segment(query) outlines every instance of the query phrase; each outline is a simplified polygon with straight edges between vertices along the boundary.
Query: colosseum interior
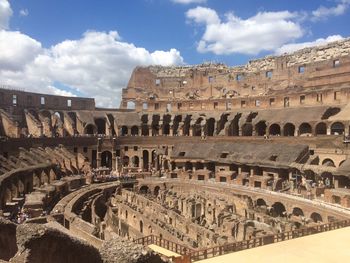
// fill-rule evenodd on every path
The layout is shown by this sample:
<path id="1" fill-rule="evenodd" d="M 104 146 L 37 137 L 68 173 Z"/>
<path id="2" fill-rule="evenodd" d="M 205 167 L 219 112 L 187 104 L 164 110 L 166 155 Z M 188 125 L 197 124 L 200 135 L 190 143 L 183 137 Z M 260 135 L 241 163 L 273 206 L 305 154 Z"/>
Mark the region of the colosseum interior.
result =
<path id="1" fill-rule="evenodd" d="M 350 226 L 350 135 L 350 38 L 323 46 L 303 49 L 294 53 L 254 60 L 241 67 L 228 67 L 222 64 L 205 64 L 194 66 L 168 67 L 152 66 L 135 68 L 123 93 L 120 109 L 96 108 L 94 99 L 30 93 L 9 88 L 0 88 L 0 261 L 23 262 L 196 262 L 226 254 L 264 246 L 310 235 L 317 236 L 329 231 Z M 159 248 L 167 252 L 160 253 Z"/>

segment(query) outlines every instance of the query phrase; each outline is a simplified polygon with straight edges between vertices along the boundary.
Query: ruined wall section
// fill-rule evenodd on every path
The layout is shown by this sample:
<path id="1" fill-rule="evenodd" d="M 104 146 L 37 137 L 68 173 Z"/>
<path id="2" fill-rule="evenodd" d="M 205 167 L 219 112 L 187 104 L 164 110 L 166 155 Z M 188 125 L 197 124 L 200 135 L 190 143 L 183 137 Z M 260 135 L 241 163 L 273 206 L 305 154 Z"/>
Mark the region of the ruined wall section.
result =
<path id="1" fill-rule="evenodd" d="M 350 81 L 350 39 L 341 40 L 327 45 L 303 49 L 291 54 L 284 54 L 280 56 L 268 56 L 264 58 L 250 61 L 244 66 L 229 67 L 223 64 L 205 64 L 193 66 L 161 67 L 162 66 L 137 67 L 133 72 L 127 87 L 123 92 L 122 108 L 127 108 L 127 101 L 135 101 L 139 109 L 147 109 L 147 105 L 140 105 L 146 103 L 152 105 L 157 101 L 179 101 L 188 99 L 197 100 L 228 99 L 234 97 L 263 96 L 277 90 L 294 89 L 298 92 L 325 88 L 331 85 L 341 85 Z"/>

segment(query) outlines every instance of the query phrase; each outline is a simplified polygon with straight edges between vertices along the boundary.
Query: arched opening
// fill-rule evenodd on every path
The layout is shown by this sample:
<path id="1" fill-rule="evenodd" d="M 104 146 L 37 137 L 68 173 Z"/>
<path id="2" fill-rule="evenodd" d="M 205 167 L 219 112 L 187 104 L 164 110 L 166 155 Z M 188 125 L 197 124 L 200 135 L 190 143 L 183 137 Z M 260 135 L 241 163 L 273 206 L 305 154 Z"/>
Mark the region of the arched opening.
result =
<path id="1" fill-rule="evenodd" d="M 139 167 L 139 157 L 137 156 L 133 156 L 132 159 L 133 167 Z"/>
<path id="2" fill-rule="evenodd" d="M 275 135 L 273 136 L 277 135 L 281 135 L 281 130 L 279 125 L 277 124 L 272 124 L 269 128 L 269 134 L 271 135 Z"/>
<path id="3" fill-rule="evenodd" d="M 141 219 L 139 225 L 140 223 L 140 232 L 143 233 L 143 222 Z"/>
<path id="4" fill-rule="evenodd" d="M 154 195 L 157 196 L 158 196 L 160 189 L 159 185 L 158 187 L 157 185 L 154 189 Z"/>
<path id="5" fill-rule="evenodd" d="M 112 153 L 109 151 L 105 151 L 101 153 L 101 166 L 103 167 L 107 167 L 111 169 L 112 167 Z"/>
<path id="6" fill-rule="evenodd" d="M 324 159 L 322 162 L 322 165 L 325 166 L 331 167 L 335 167 L 335 163 L 331 159 L 327 158 L 328 159 Z"/>
<path id="7" fill-rule="evenodd" d="M 322 219 L 322 217 L 319 213 L 313 212 L 310 217 L 313 221 L 314 222 L 316 223 L 324 221 Z"/>
<path id="8" fill-rule="evenodd" d="M 236 114 L 233 120 L 232 120 L 228 129 L 228 136 L 239 136 L 239 119 L 240 119 L 242 114 L 240 113 L 238 114 Z"/>
<path id="9" fill-rule="evenodd" d="M 143 167 L 147 172 L 149 168 L 149 152 L 147 150 L 143 150 Z"/>
<path id="10" fill-rule="evenodd" d="M 253 128 L 251 123 L 245 123 L 242 127 L 242 136 L 252 136 L 252 134 Z"/>
<path id="11" fill-rule="evenodd" d="M 192 171 L 193 167 L 193 166 L 191 162 L 186 162 L 185 165 L 185 170 L 188 171 Z"/>
<path id="12" fill-rule="evenodd" d="M 186 115 L 185 119 L 184 120 L 183 131 L 183 135 L 185 136 L 189 136 L 190 132 L 190 131 L 191 115 Z"/>
<path id="13" fill-rule="evenodd" d="M 209 136 L 214 136 L 215 124 L 215 119 L 213 118 L 211 118 L 207 120 L 206 125 L 206 135 Z"/>
<path id="14" fill-rule="evenodd" d="M 201 136 L 202 134 L 202 126 L 203 118 L 198 118 L 194 125 L 193 126 L 193 136 Z"/>
<path id="15" fill-rule="evenodd" d="M 170 133 L 170 129 L 171 115 L 167 114 L 168 115 L 164 115 L 163 118 L 163 135 L 169 135 Z"/>
<path id="16" fill-rule="evenodd" d="M 126 126 L 122 126 L 121 129 L 121 134 L 119 135 L 123 136 L 127 136 L 128 134 L 128 127 Z"/>
<path id="17" fill-rule="evenodd" d="M 128 156 L 124 156 L 123 159 L 123 166 L 125 167 L 129 166 L 129 157 Z"/>
<path id="18" fill-rule="evenodd" d="M 295 132 L 295 125 L 294 125 L 291 123 L 286 123 L 284 126 L 283 131 L 283 135 L 286 136 L 294 136 Z"/>
<path id="19" fill-rule="evenodd" d="M 283 217 L 285 215 L 286 211 L 285 207 L 282 203 L 278 202 L 277 202 L 272 205 L 273 210 L 272 211 L 272 216 L 275 217 Z"/>
<path id="20" fill-rule="evenodd" d="M 337 123 L 333 123 L 331 126 L 331 134 L 334 135 L 339 135 L 344 134 L 344 131 L 345 129 L 343 124 L 339 122 L 335 122 Z"/>
<path id="21" fill-rule="evenodd" d="M 181 115 L 177 115 L 177 117 L 176 115 L 173 121 L 173 135 L 178 135 L 179 133 L 178 131 L 180 122 L 182 121 L 182 117 Z"/>
<path id="22" fill-rule="evenodd" d="M 302 123 L 299 127 L 299 135 L 303 136 L 307 136 L 312 135 L 312 128 L 310 124 L 308 123 Z"/>
<path id="23" fill-rule="evenodd" d="M 96 129 L 95 125 L 91 124 L 87 124 L 85 127 L 84 132 L 84 134 L 87 134 L 91 135 L 95 134 Z"/>
<path id="24" fill-rule="evenodd" d="M 333 186 L 333 177 L 332 173 L 326 172 L 325 172 L 321 174 L 322 180 L 324 184 L 327 188 L 332 188 Z"/>
<path id="25" fill-rule="evenodd" d="M 152 120 L 152 136 L 157 136 L 159 135 L 159 131 L 160 127 L 159 126 L 160 116 L 158 115 L 153 115 Z"/>
<path id="26" fill-rule="evenodd" d="M 40 186 L 40 179 L 38 175 L 34 174 L 33 177 L 33 188 L 39 188 Z"/>
<path id="27" fill-rule="evenodd" d="M 134 136 L 138 136 L 139 132 L 139 128 L 136 126 L 132 126 L 131 129 L 131 135 Z"/>
<path id="28" fill-rule="evenodd" d="M 115 127 L 114 126 L 114 118 L 112 114 L 108 114 L 107 116 L 110 124 L 111 133 L 113 136 L 116 135 Z"/>
<path id="29" fill-rule="evenodd" d="M 169 135 L 170 133 L 170 126 L 167 122 L 167 124 L 163 124 L 163 135 Z"/>
<path id="30" fill-rule="evenodd" d="M 266 134 L 266 130 L 267 126 L 265 121 L 262 121 L 258 122 L 255 126 L 255 131 L 257 136 L 264 136 Z"/>
<path id="31" fill-rule="evenodd" d="M 95 119 L 95 124 L 97 127 L 97 133 L 100 134 L 104 134 L 102 135 L 106 134 L 106 120 L 102 118 L 98 118 L 100 119 Z"/>
<path id="32" fill-rule="evenodd" d="M 303 210 L 297 207 L 294 207 L 292 213 L 293 215 L 299 217 L 300 216 L 304 216 Z"/>
<path id="33" fill-rule="evenodd" d="M 143 116 L 142 114 L 141 120 L 142 124 L 141 125 L 141 135 L 144 136 L 149 136 L 148 118 L 148 116 L 149 115 L 145 114 Z"/>
<path id="34" fill-rule="evenodd" d="M 142 194 L 147 194 L 149 191 L 149 187 L 146 185 L 142 185 L 144 186 L 141 186 L 139 191 L 141 195 Z"/>
<path id="35" fill-rule="evenodd" d="M 327 133 L 327 125 L 325 123 L 322 122 L 318 123 L 315 127 L 315 134 L 318 135 L 326 135 Z"/>
<path id="36" fill-rule="evenodd" d="M 266 208 L 267 205 L 264 199 L 260 198 L 256 200 L 256 206 L 261 207 L 261 206 L 265 206 Z"/>
<path id="37" fill-rule="evenodd" d="M 133 101 L 128 101 L 127 104 L 127 109 L 135 109 L 135 102 Z"/>

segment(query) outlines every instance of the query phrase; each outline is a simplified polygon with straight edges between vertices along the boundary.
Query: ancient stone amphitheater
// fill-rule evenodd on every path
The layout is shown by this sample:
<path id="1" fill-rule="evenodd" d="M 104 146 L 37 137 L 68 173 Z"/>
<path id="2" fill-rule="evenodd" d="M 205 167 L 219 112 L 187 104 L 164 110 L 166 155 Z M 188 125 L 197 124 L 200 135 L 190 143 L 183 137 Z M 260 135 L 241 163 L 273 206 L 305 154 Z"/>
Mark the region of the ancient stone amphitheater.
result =
<path id="1" fill-rule="evenodd" d="M 291 54 L 265 57 L 239 67 L 228 67 L 222 64 L 207 64 L 177 67 L 139 67 L 134 70 L 127 86 L 122 93 L 120 109 L 97 108 L 93 99 L 31 93 L 5 87 L 0 90 L 0 261 L 25 262 L 192 262 L 247 249 L 345 227 L 350 225 L 350 135 L 350 38 L 323 46 L 304 49 Z"/>

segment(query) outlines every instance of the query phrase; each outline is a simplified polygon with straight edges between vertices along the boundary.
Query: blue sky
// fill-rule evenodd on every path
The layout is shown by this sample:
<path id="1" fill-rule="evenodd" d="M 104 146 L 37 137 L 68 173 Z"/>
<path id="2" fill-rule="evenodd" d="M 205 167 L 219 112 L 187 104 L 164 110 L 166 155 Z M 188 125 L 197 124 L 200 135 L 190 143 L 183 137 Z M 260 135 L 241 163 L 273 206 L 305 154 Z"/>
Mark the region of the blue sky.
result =
<path id="1" fill-rule="evenodd" d="M 350 0 L 325 0 L 301 1 L 271 0 L 267 1 L 249 0 L 244 1 L 214 0 L 143 0 L 118 1 L 112 0 L 97 1 L 87 0 L 61 1 L 35 0 L 0 0 L 0 81 L 4 84 L 23 88 L 33 91 L 65 95 L 73 95 L 95 97 L 99 106 L 117 106 L 120 100 L 121 88 L 125 87 L 132 70 L 136 65 L 163 64 L 161 65 L 198 64 L 207 61 L 223 62 L 229 65 L 245 64 L 249 59 L 259 58 L 269 54 L 279 54 L 300 48 L 350 36 Z"/>

